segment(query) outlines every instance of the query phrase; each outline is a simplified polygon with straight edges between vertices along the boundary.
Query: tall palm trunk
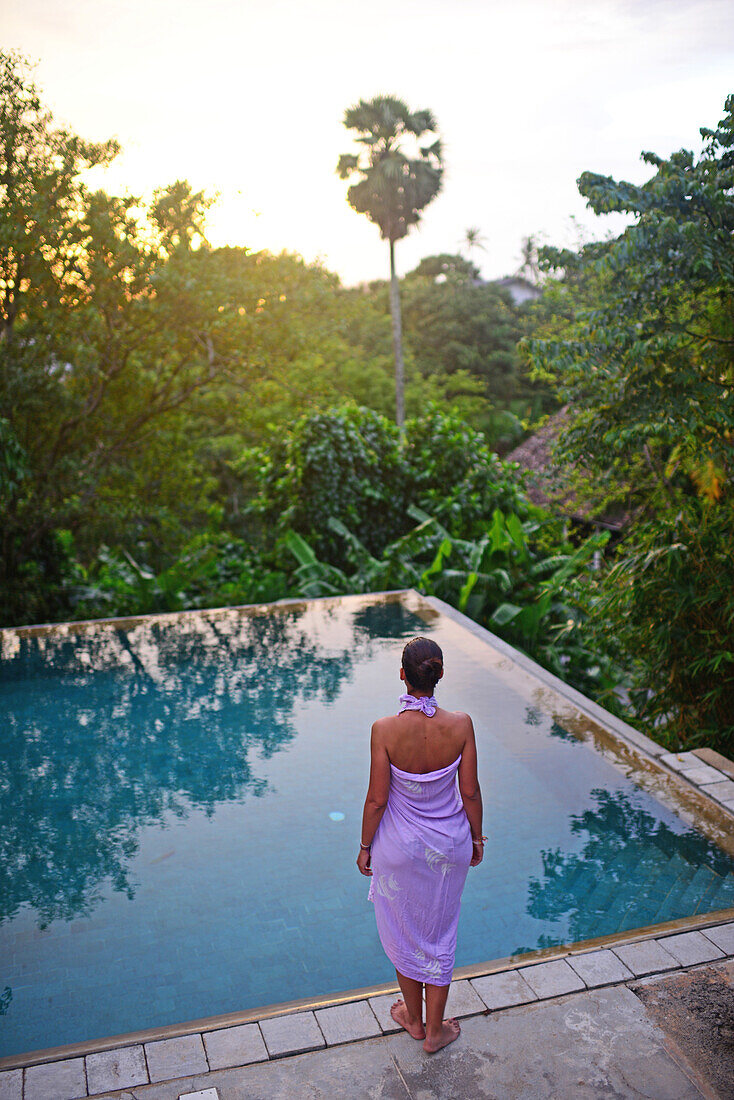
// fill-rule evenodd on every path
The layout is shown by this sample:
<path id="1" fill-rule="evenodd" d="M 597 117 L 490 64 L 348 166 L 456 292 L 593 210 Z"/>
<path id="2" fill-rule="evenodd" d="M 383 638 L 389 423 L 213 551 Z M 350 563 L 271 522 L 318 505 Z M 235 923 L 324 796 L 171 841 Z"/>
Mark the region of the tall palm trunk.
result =
<path id="1" fill-rule="evenodd" d="M 404 404 L 404 372 L 402 338 L 402 329 L 399 288 L 395 267 L 394 250 L 394 241 L 390 238 L 390 303 L 392 323 L 395 365 L 396 405 L 396 424 L 402 429 L 405 417 Z"/>

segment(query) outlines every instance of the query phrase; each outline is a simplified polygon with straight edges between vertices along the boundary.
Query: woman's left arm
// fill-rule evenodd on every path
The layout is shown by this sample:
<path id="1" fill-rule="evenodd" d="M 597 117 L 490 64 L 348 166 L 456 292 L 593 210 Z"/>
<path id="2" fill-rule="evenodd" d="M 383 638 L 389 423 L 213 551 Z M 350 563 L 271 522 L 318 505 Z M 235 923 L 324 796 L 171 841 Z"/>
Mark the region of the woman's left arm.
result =
<path id="1" fill-rule="evenodd" d="M 361 839 L 362 846 L 357 859 L 357 865 L 361 873 L 366 876 L 372 876 L 370 847 L 387 805 L 391 778 L 389 757 L 381 733 L 381 721 L 373 724 L 371 734 L 371 760 L 369 784 L 364 806 Z"/>

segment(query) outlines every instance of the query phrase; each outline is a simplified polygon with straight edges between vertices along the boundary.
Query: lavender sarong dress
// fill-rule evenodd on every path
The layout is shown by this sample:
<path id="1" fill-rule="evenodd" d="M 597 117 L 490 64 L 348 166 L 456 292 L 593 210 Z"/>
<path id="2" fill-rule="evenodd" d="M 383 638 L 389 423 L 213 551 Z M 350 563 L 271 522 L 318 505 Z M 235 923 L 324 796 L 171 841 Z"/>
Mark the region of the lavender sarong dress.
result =
<path id="1" fill-rule="evenodd" d="M 405 772 L 391 764 L 391 782 L 387 806 L 370 847 L 372 874 L 368 898 L 374 902 L 378 933 L 387 956 L 400 973 L 415 980 L 436 985 L 450 985 L 453 970 L 461 896 L 473 851 L 470 828 L 456 784 L 460 758 L 442 769 L 422 774 Z M 430 717 L 436 712 L 435 698 L 401 696 L 402 709 L 420 709 Z"/>

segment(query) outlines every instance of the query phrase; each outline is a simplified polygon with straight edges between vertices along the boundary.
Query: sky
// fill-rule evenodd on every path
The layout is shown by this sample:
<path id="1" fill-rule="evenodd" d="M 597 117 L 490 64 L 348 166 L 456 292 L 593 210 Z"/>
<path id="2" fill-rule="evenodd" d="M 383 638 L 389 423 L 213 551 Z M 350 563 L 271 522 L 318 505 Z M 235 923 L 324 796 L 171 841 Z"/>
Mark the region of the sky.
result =
<path id="1" fill-rule="evenodd" d="M 700 149 L 699 126 L 713 126 L 722 116 L 725 96 L 734 90 L 734 0 L 370 0 L 260 0 L 0 0 L 0 48 L 17 47 L 37 65 L 33 75 L 55 117 L 88 139 L 117 138 L 124 150 L 107 170 L 95 172 L 89 182 L 112 192 L 143 195 L 180 178 L 218 198 L 207 219 L 211 243 L 297 252 L 310 261 L 319 259 L 348 285 L 388 275 L 388 251 L 376 226 L 350 209 L 335 167 L 340 153 L 353 150 L 342 120 L 346 107 L 380 93 L 400 96 L 411 109 L 430 108 L 443 138 L 446 164 L 442 192 L 425 210 L 420 226 L 396 247 L 398 272 L 410 271 L 426 255 L 460 250 L 467 227 L 479 228 L 484 247 L 471 255 L 487 279 L 512 274 L 519 267 L 522 238 L 532 233 L 548 243 L 568 245 L 621 230 L 619 216 L 594 217 L 578 194 L 576 180 L 584 169 L 641 183 L 651 172 L 639 159 L 642 149 L 665 155 L 681 147 Z"/>

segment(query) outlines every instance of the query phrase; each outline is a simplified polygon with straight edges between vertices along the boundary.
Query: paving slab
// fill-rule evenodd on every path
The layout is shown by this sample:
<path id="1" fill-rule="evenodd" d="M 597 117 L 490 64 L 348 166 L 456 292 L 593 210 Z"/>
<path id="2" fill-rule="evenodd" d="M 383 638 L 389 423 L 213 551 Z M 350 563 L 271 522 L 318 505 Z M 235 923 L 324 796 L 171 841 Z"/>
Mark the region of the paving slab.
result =
<path id="1" fill-rule="evenodd" d="M 148 1083 L 148 1074 L 142 1044 L 86 1055 L 86 1065 L 88 1088 L 90 1095 Z"/>
<path id="2" fill-rule="evenodd" d="M 486 1008 L 484 1003 L 473 988 L 468 980 L 458 980 L 451 983 L 444 1016 L 461 1018 L 485 1012 Z"/>
<path id="3" fill-rule="evenodd" d="M 721 801 L 734 799 L 734 781 L 725 778 L 724 781 L 701 785 L 700 790 L 705 793 Z"/>
<path id="4" fill-rule="evenodd" d="M 253 1023 L 206 1032 L 202 1036 L 209 1064 L 212 1069 L 220 1069 L 243 1065 L 268 1059 L 268 1053 L 257 1023 Z"/>
<path id="5" fill-rule="evenodd" d="M 703 934 L 727 955 L 734 955 L 734 922 L 729 923 L 705 929 Z"/>
<path id="6" fill-rule="evenodd" d="M 535 992 L 539 998 L 549 998 L 584 989 L 586 984 L 564 959 L 560 959 L 525 967 L 519 969 L 519 974 Z"/>
<path id="7" fill-rule="evenodd" d="M 111 1095 L 99 1100 L 178 1100 L 181 1095 L 199 1089 L 216 1088 L 220 1100 L 379 1100 L 412 1100 L 402 1080 L 392 1053 L 405 1045 L 422 1047 L 404 1032 L 400 1035 L 376 1038 L 241 1067 L 214 1071 L 204 1076 L 145 1086 L 134 1090 L 134 1095 L 127 1093 Z M 442 1100 L 460 1100 L 448 1093 Z"/>
<path id="8" fill-rule="evenodd" d="M 381 1028 L 367 1001 L 358 1001 L 316 1010 L 315 1016 L 328 1046 L 364 1039 L 381 1034 Z"/>
<path id="9" fill-rule="evenodd" d="M 81 1057 L 28 1067 L 25 1071 L 24 1100 L 76 1100 L 87 1095 L 84 1058 Z"/>
<path id="10" fill-rule="evenodd" d="M 681 774 L 692 783 L 699 785 L 716 783 L 726 781 L 728 777 L 714 768 L 700 763 L 699 765 L 690 769 L 686 768 L 682 769 Z"/>
<path id="11" fill-rule="evenodd" d="M 0 1100 L 22 1100 L 22 1069 L 15 1069 L 0 1072 Z"/>
<path id="12" fill-rule="evenodd" d="M 480 977 L 471 980 L 471 984 L 489 1010 L 496 1010 L 537 1000 L 537 995 L 518 972 L 513 970 Z"/>
<path id="13" fill-rule="evenodd" d="M 401 1031 L 401 1027 L 392 1018 L 390 1014 L 390 1008 L 397 998 L 401 997 L 401 993 L 395 993 L 391 994 L 385 994 L 369 998 L 369 1004 L 376 1017 L 381 1028 L 384 1033 L 391 1033 Z"/>
<path id="14" fill-rule="evenodd" d="M 726 774 L 729 778 L 734 779 L 734 761 L 730 760 L 714 750 L 707 748 L 703 748 L 694 750 L 694 754 L 707 764 Z"/>
<path id="15" fill-rule="evenodd" d="M 610 984 L 630 979 L 635 976 L 612 951 L 607 949 L 601 949 L 582 954 L 570 956 L 567 961 L 589 988 Z"/>
<path id="16" fill-rule="evenodd" d="M 658 758 L 669 767 L 679 771 L 687 767 L 690 768 L 700 765 L 701 760 L 692 750 L 677 754 L 671 753 L 664 753 Z"/>
<path id="17" fill-rule="evenodd" d="M 660 941 L 666 950 L 672 954 L 683 966 L 690 966 L 723 958 L 725 953 L 699 931 L 694 930 L 666 937 Z"/>
<path id="18" fill-rule="evenodd" d="M 613 1097 L 617 1100 L 701 1100 L 701 1095 L 667 1052 L 663 1032 L 650 1021 L 640 1001 L 625 986 L 573 994 L 562 1000 L 539 1002 L 464 1021 L 459 1039 L 436 1056 L 426 1057 L 418 1043 L 393 1052 L 410 1097 L 419 1100 L 582 1100 Z"/>
<path id="19" fill-rule="evenodd" d="M 145 1049 L 151 1083 L 206 1072 L 209 1068 L 200 1034 L 192 1034 L 173 1038 L 153 1041 L 145 1044 Z"/>
<path id="20" fill-rule="evenodd" d="M 326 1042 L 313 1013 L 309 1011 L 295 1013 L 260 1021 L 259 1025 L 270 1056 L 276 1058 L 284 1055 L 308 1051 L 325 1046 Z"/>
<path id="21" fill-rule="evenodd" d="M 725 799 L 720 802 L 726 809 L 733 813 L 734 813 L 734 799 Z"/>
<path id="22" fill-rule="evenodd" d="M 649 940 L 636 943 L 621 945 L 611 948 L 614 952 L 635 976 L 639 977 L 656 972 L 661 972 L 678 968 L 681 964 L 672 954 L 668 952 L 655 940 Z"/>

